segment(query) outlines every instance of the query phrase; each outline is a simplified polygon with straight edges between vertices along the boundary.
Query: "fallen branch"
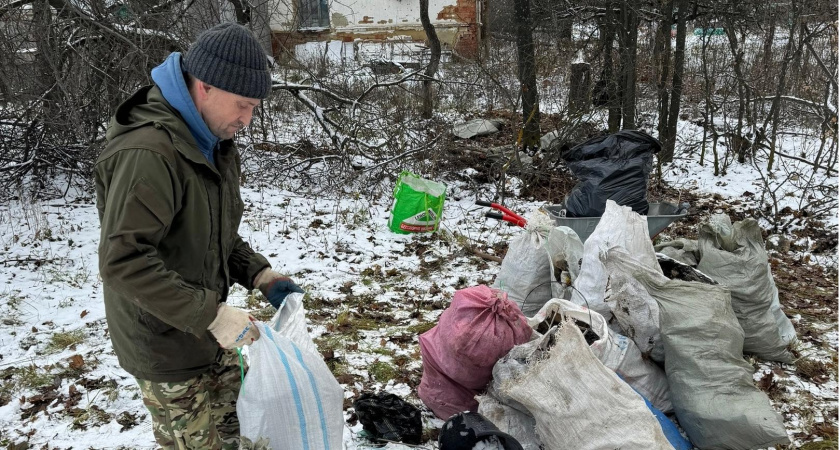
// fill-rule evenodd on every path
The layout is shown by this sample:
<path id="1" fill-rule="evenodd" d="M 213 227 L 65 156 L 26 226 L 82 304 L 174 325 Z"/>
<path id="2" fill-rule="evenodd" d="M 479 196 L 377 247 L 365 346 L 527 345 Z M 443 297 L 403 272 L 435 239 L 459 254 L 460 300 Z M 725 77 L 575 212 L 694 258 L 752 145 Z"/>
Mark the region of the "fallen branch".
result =
<path id="1" fill-rule="evenodd" d="M 776 155 L 783 157 L 800 161 L 810 165 L 816 168 L 822 169 L 828 172 L 837 172 L 837 169 L 824 166 L 815 163 L 804 158 L 798 157 L 793 155 L 789 155 L 781 152 L 777 149 L 775 152 Z M 764 149 L 769 150 L 769 145 L 762 143 L 758 145 Z"/>
<path id="2" fill-rule="evenodd" d="M 781 95 L 779 99 L 796 103 L 810 107 L 820 112 L 822 111 L 823 105 L 817 103 L 812 101 L 796 97 L 785 95 Z M 770 96 L 768 97 L 757 97 L 753 99 L 756 101 L 772 101 L 777 98 L 774 96 Z M 822 116 L 818 112 L 817 115 Z"/>
<path id="3" fill-rule="evenodd" d="M 489 253 L 482 252 L 473 247 L 470 247 L 469 250 L 475 255 L 487 260 L 494 261 L 500 263 L 502 262 L 502 258 L 497 256 L 488 254 Z"/>
<path id="4" fill-rule="evenodd" d="M 311 91 L 320 93 L 338 102 L 349 105 L 355 105 L 360 101 L 346 98 L 335 93 L 328 89 L 323 88 L 317 85 L 310 85 L 295 83 L 284 81 L 272 83 L 272 90 L 303 91 Z"/>
<path id="5" fill-rule="evenodd" d="M 7 266 L 13 263 L 22 264 L 20 263 L 35 264 L 38 266 L 42 265 L 46 263 L 51 263 L 55 261 L 55 259 L 47 259 L 33 258 L 30 257 L 26 258 L 7 259 L 2 261 L 3 266 Z"/>
<path id="6" fill-rule="evenodd" d="M 832 73 L 826 66 L 819 54 L 813 47 L 811 44 L 810 39 L 806 39 L 804 43 L 809 52 L 815 59 L 818 65 L 821 69 L 824 74 L 835 89 L 838 89 L 838 84 L 836 74 Z M 811 33 L 806 24 L 802 24 L 805 30 L 809 37 L 817 33 L 818 32 Z"/>

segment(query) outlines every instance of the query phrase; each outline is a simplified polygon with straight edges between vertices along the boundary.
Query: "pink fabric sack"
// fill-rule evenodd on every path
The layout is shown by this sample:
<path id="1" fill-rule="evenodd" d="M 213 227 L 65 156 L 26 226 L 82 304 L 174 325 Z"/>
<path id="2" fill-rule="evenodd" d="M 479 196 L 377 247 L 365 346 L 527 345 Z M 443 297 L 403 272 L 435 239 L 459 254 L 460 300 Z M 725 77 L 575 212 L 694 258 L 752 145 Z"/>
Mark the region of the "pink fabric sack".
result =
<path id="1" fill-rule="evenodd" d="M 420 384 L 418 388 L 418 395 L 427 407 L 429 407 L 436 416 L 445 420 L 455 414 L 465 411 L 477 411 L 478 403 L 474 397 L 479 393 L 460 385 L 441 373 L 431 360 L 426 358 L 425 341 L 421 335 L 420 341 L 421 353 L 423 357 L 423 372 Z"/>
<path id="2" fill-rule="evenodd" d="M 421 353 L 424 364 L 424 372 L 417 395 L 440 417 L 446 420 L 451 414 L 447 413 L 454 407 L 454 413 L 477 409 L 477 402 L 470 397 L 470 404 L 461 404 L 466 397 L 464 390 L 471 391 L 473 396 L 480 393 L 492 378 L 492 369 L 495 363 L 515 346 L 529 341 L 533 331 L 528 325 L 527 320 L 514 302 L 509 300 L 504 292 L 481 285 L 457 291 L 449 308 L 443 312 L 436 326 L 420 336 Z M 445 415 L 440 414 L 436 409 L 447 411 Z M 450 406 L 444 406 L 441 402 L 445 402 Z"/>

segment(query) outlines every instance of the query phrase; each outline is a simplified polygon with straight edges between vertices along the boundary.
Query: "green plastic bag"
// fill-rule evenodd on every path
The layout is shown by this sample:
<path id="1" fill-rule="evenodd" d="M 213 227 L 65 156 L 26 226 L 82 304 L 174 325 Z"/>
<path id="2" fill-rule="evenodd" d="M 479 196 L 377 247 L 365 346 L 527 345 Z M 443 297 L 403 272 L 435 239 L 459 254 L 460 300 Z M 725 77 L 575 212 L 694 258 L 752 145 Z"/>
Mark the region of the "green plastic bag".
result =
<path id="1" fill-rule="evenodd" d="M 391 209 L 388 225 L 393 232 L 401 234 L 432 232 L 438 228 L 442 214 L 445 197 L 446 185 L 438 182 L 422 178 L 407 171 L 403 171 L 398 178 L 394 192 L 394 203 Z"/>

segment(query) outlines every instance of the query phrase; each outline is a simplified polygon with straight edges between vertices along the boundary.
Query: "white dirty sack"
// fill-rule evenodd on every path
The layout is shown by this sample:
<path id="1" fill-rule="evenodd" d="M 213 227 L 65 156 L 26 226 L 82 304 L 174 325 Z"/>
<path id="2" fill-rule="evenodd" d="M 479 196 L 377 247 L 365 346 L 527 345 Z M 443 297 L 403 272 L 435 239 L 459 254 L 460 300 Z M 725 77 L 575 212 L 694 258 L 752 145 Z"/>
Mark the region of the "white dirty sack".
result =
<path id="1" fill-rule="evenodd" d="M 587 307 L 601 314 L 609 322 L 613 315 L 608 305 L 604 302 L 608 279 L 608 275 L 599 255 L 614 245 L 622 246 L 645 266 L 658 269 L 658 265 L 649 234 L 646 218 L 636 213 L 628 206 L 621 206 L 608 199 L 604 213 L 592 234 L 585 242 L 580 274 L 573 284 L 575 288 L 570 299 L 576 304 Z"/>
<path id="2" fill-rule="evenodd" d="M 672 449 L 655 417 L 636 392 L 596 358 L 586 343 L 582 334 L 573 323 L 564 321 L 559 328 L 552 329 L 544 339 L 556 338 L 556 345 L 549 350 L 547 359 L 529 362 L 526 372 L 502 385 L 501 391 L 525 407 L 536 419 L 538 436 L 547 449 L 558 450 L 593 450 L 621 448 L 627 450 Z"/>
<path id="3" fill-rule="evenodd" d="M 699 249 L 697 240 L 683 238 L 679 238 L 672 241 L 666 242 L 659 244 L 654 247 L 656 252 L 661 253 L 673 259 L 693 267 L 697 266 L 699 259 Z"/>
<path id="4" fill-rule="evenodd" d="M 463 139 L 467 139 L 472 137 L 481 136 L 497 133 L 503 122 L 500 120 L 474 119 L 469 121 L 453 125 L 453 134 L 458 137 Z"/>
<path id="5" fill-rule="evenodd" d="M 533 318 L 529 319 L 529 324 L 533 329 L 547 320 L 556 323 L 560 322 L 560 317 L 573 319 L 588 324 L 590 328 L 598 337 L 589 347 L 594 355 L 608 368 L 616 372 L 628 384 L 634 388 L 657 408 L 666 413 L 672 411 L 667 379 L 663 370 L 655 364 L 643 358 L 636 344 L 630 339 L 611 330 L 602 316 L 596 312 L 577 305 L 569 301 L 560 299 L 551 299 Z"/>
<path id="6" fill-rule="evenodd" d="M 539 439 L 536 434 L 536 423 L 534 418 L 528 413 L 504 404 L 488 393 L 488 395 L 484 395 L 477 397 L 479 404 L 478 413 L 485 417 L 499 428 L 499 430 L 510 435 L 518 441 L 524 450 L 541 450 L 542 446 Z"/>
<path id="7" fill-rule="evenodd" d="M 553 219 L 540 210 L 536 210 L 528 218 L 528 223 L 523 233 L 512 239 L 493 286 L 507 293 L 509 299 L 516 303 L 525 316 L 534 315 L 550 298 L 563 298 L 564 288 L 555 276 L 555 268 L 566 266 L 573 281 L 580 272 L 579 262 L 583 253 L 583 246 L 574 231 L 567 227 L 555 227 Z"/>
<path id="8" fill-rule="evenodd" d="M 610 308 L 613 314 L 613 320 L 623 334 L 634 341 L 643 355 L 659 363 L 664 363 L 664 349 L 659 328 L 659 306 L 640 283 L 634 279 L 621 272 L 609 272 L 609 281 L 605 295 L 605 302 Z"/>

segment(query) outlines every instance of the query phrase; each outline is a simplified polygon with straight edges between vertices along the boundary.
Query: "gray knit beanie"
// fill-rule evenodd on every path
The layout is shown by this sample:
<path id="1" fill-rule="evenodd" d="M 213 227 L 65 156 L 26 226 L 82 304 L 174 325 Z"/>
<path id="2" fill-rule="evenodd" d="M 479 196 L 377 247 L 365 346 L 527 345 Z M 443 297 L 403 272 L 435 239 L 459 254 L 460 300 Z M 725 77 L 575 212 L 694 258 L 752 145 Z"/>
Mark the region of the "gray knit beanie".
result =
<path id="1" fill-rule="evenodd" d="M 214 87 L 249 98 L 262 99 L 267 97 L 271 88 L 271 80 L 267 57 L 259 42 L 247 28 L 235 23 L 223 23 L 201 33 L 183 59 L 184 70 L 194 77 Z"/>

